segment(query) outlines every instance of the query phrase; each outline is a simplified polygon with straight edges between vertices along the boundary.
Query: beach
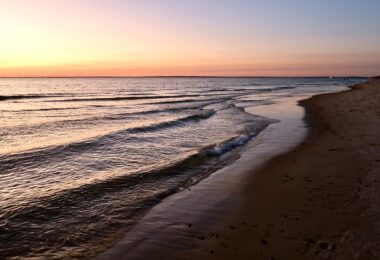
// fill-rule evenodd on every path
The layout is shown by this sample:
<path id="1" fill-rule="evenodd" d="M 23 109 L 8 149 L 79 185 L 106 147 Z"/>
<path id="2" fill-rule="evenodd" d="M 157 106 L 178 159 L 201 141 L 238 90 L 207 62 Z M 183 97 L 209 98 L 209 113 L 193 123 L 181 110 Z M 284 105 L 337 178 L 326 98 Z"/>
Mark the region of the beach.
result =
<path id="1" fill-rule="evenodd" d="M 245 145 L 240 158 L 234 163 L 219 170 L 189 189 L 183 190 L 165 199 L 151 210 L 117 243 L 105 253 L 99 255 L 97 259 L 211 259 L 249 259 L 253 258 L 264 259 L 271 257 L 277 259 L 303 259 L 315 256 L 330 257 L 337 247 L 336 241 L 324 230 L 317 231 L 321 226 L 329 228 L 324 222 L 331 213 L 324 208 L 331 209 L 340 202 L 327 200 L 341 194 L 349 210 L 352 206 L 351 199 L 352 176 L 344 175 L 345 171 L 357 169 L 351 165 L 342 165 L 345 158 L 340 151 L 349 150 L 344 143 L 336 143 L 342 140 L 326 134 L 331 131 L 322 113 L 327 105 L 318 100 L 332 97 L 332 101 L 341 95 L 351 95 L 358 92 L 341 89 L 333 93 L 320 95 L 310 94 L 273 98 L 273 104 L 245 108 L 248 113 L 276 119 L 277 122 L 270 125 L 249 143 Z M 345 113 L 346 108 L 343 104 L 341 110 L 333 110 L 340 116 Z M 288 256 L 290 246 L 282 241 L 291 241 L 294 251 Z M 333 173 L 339 170 L 340 177 L 336 177 Z M 307 227 L 311 229 L 308 233 L 302 233 Z M 328 223 L 334 226 L 339 219 Z M 348 190 L 337 190 L 338 185 Z M 348 102 L 354 102 L 353 98 L 346 98 Z M 350 214 L 347 209 L 343 209 L 344 214 Z M 306 227 L 297 225 L 303 221 Z M 328 188 L 335 189 L 332 195 Z M 360 95 L 369 95 L 360 91 Z M 348 226 L 352 222 L 344 221 Z M 326 247 L 326 251 L 317 251 Z M 331 229 L 332 234 L 338 234 Z M 361 102 L 356 103 L 361 107 Z M 351 160 L 354 165 L 358 164 Z"/>
<path id="2" fill-rule="evenodd" d="M 380 175 L 380 60 L 379 1 L 370 0 L 356 1 L 116 1 L 21 1 L 0 1 L 2 38 L 0 49 L 0 259 L 59 259 L 136 260 L 157 259 L 174 260 L 217 259 L 380 259 Z"/>
<path id="3" fill-rule="evenodd" d="M 376 149 L 376 124 L 365 125 L 361 120 L 365 118 L 369 123 L 376 122 L 376 114 L 361 111 L 376 111 L 376 93 L 367 93 L 367 88 L 344 92 L 348 86 L 363 82 L 365 78 L 235 78 L 164 79 L 3 79 L 3 84 L 14 87 L 10 91 L 2 87 L 4 99 L 1 104 L 4 117 L 2 130 L 7 139 L 0 158 L 2 192 L 3 196 L 0 222 L 4 228 L 0 238 L 8 243 L 2 245 L 0 256 L 27 258 L 53 258 L 144 259 L 193 259 L 213 257 L 219 258 L 236 256 L 242 258 L 256 256 L 264 257 L 290 251 L 275 247 L 275 243 L 291 248 L 280 240 L 290 238 L 296 249 L 303 248 L 305 239 L 311 243 L 304 250 L 308 256 L 319 246 L 331 248 L 320 255 L 337 251 L 338 243 L 324 232 L 301 234 L 306 228 L 296 226 L 304 220 L 312 227 L 320 225 L 329 227 L 323 222 L 331 212 L 320 210 L 342 204 L 338 201 L 329 202 L 328 197 L 347 200 L 347 208 L 351 210 L 351 193 L 344 190 L 330 194 L 326 190 L 331 185 L 336 189 L 342 185 L 349 191 L 356 189 L 350 182 L 352 175 L 344 175 L 344 170 L 353 171 L 371 165 L 361 157 L 372 162 Z M 134 85 L 143 84 L 148 92 L 140 95 Z M 351 135 L 334 140 L 343 128 Z M 372 151 L 360 143 L 350 144 L 356 140 L 366 140 Z M 343 176 L 335 180 L 331 172 L 336 170 Z M 364 128 L 369 134 L 359 138 L 355 134 L 362 133 Z M 357 155 L 360 150 L 369 151 L 369 155 Z M 42 92 L 38 87 L 24 87 L 31 84 L 44 87 Z M 356 159 L 345 163 L 348 154 Z M 343 94 L 345 102 L 335 102 Z M 369 107 L 362 107 L 362 100 L 366 100 Z M 56 93 L 55 83 L 63 88 Z M 165 85 L 159 91 L 155 90 L 160 83 Z M 103 91 L 102 85 L 108 85 L 107 93 Z M 376 216 L 376 208 L 371 208 L 372 214 Z M 361 93 L 356 99 L 351 93 Z M 53 134 L 64 138 L 49 138 Z M 338 93 L 319 96 L 322 93 Z"/>
<path id="4" fill-rule="evenodd" d="M 0 149 L 0 182 L 2 199 L 0 203 L 0 224 L 3 228 L 0 240 L 5 241 L 0 248 L 0 257 L 39 258 L 90 258 L 110 249 L 119 248 L 122 256 L 153 254 L 158 250 L 165 256 L 196 248 L 218 228 L 223 221 L 238 209 L 242 200 L 241 192 L 252 171 L 274 156 L 291 150 L 304 139 L 308 130 L 303 119 L 305 111 L 297 102 L 317 94 L 343 91 L 350 85 L 364 82 L 366 78 L 206 78 L 40 78 L 0 79 L 0 110 L 2 114 L 1 132 L 3 145 Z"/>
<path id="5" fill-rule="evenodd" d="M 232 218 L 228 219 L 218 233 L 219 239 L 210 240 L 203 244 L 201 252 L 200 258 L 215 259 L 378 259 L 379 255 L 379 196 L 378 187 L 380 168 L 380 101 L 380 79 L 373 79 L 367 83 L 359 84 L 344 92 L 318 95 L 301 102 L 307 112 L 306 120 L 310 126 L 310 133 L 304 142 L 294 150 L 274 158 L 262 168 L 252 173 L 241 197 L 243 203 L 237 214 Z"/>

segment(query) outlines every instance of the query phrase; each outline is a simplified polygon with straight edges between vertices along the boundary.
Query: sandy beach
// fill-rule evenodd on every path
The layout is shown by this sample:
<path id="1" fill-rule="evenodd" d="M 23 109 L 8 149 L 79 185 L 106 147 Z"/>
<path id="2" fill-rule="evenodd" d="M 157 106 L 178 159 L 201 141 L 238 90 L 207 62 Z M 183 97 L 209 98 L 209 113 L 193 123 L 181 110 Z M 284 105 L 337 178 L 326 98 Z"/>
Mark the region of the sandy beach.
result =
<path id="1" fill-rule="evenodd" d="M 217 235 L 219 239 L 209 241 L 203 245 L 209 251 L 201 250 L 201 258 L 222 259 L 378 259 L 380 255 L 380 223 L 378 218 L 379 212 L 379 194 L 378 190 L 380 167 L 380 79 L 376 78 L 364 84 L 357 85 L 345 92 L 319 95 L 301 102 L 307 112 L 307 120 L 311 127 L 310 133 L 306 140 L 292 152 L 276 157 L 250 178 L 242 195 L 243 205 L 235 217 L 227 222 Z"/>
<path id="2" fill-rule="evenodd" d="M 2 38 L 0 48 L 0 259 L 51 259 L 144 260 L 149 259 L 182 260 L 205 259 L 380 259 L 380 162 L 380 15 L 380 1 L 371 0 L 353 1 L 117 1 L 14 1 L 0 1 Z"/>

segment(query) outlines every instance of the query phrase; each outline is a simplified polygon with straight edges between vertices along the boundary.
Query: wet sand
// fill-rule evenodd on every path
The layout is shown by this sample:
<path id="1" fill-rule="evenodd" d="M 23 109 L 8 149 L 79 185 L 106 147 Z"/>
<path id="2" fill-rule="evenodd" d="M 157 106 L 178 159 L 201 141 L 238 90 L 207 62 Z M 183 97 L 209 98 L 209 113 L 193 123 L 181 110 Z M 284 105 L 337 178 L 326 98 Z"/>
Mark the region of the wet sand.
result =
<path id="1" fill-rule="evenodd" d="M 310 125 L 310 134 L 302 144 L 292 151 L 276 157 L 259 170 L 252 173 L 247 182 L 242 197 L 243 204 L 237 214 L 231 218 L 227 217 L 224 224 L 216 231 L 215 239 L 205 241 L 198 250 L 197 258 L 204 259 L 380 259 L 380 253 L 380 97 L 380 79 L 375 79 L 370 82 L 354 86 L 351 90 L 339 93 L 318 95 L 301 102 L 307 112 L 306 122 Z"/>
<path id="2" fill-rule="evenodd" d="M 300 103 L 307 109 L 308 120 L 303 120 L 305 110 L 295 104 L 308 96 L 280 98 L 274 105 L 253 107 L 247 112 L 281 120 L 266 129 L 250 144 L 237 162 L 218 171 L 199 183 L 166 199 L 151 210 L 123 239 L 96 259 L 311 259 L 315 258 L 328 259 L 376 259 L 379 223 L 377 219 L 379 211 L 376 207 L 378 200 L 376 175 L 380 166 L 379 141 L 379 91 L 379 80 L 359 86 L 350 91 L 316 96 Z"/>
<path id="3" fill-rule="evenodd" d="M 247 108 L 248 112 L 261 115 L 266 117 L 280 119 L 277 123 L 270 125 L 249 143 L 244 146 L 240 158 L 234 163 L 223 168 L 204 179 L 199 183 L 170 196 L 154 207 L 119 241 L 107 251 L 97 256 L 98 259 L 198 259 L 200 253 L 208 254 L 210 250 L 206 245 L 211 241 L 219 241 L 218 231 L 222 225 L 229 222 L 230 218 L 240 207 L 242 200 L 242 190 L 253 169 L 259 168 L 274 156 L 287 152 L 295 148 L 307 135 L 306 123 L 302 119 L 305 114 L 304 109 L 297 105 L 298 101 L 310 97 L 304 95 L 293 97 L 279 97 L 274 104 L 257 106 Z"/>

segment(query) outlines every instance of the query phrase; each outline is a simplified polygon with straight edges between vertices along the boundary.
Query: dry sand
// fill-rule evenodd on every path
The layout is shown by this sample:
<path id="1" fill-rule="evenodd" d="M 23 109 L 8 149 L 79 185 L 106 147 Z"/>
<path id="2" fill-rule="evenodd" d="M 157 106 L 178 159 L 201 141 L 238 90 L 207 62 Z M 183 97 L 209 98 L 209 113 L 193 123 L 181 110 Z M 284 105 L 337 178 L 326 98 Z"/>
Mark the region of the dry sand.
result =
<path id="1" fill-rule="evenodd" d="M 201 248 L 199 258 L 226 259 L 380 259 L 380 79 L 375 79 L 370 82 L 355 86 L 350 91 L 316 96 L 301 103 L 306 109 L 311 130 L 309 137 L 294 151 L 275 158 L 254 174 L 248 182 L 242 196 L 243 204 L 241 210 L 221 228 L 213 240 L 205 241 Z"/>

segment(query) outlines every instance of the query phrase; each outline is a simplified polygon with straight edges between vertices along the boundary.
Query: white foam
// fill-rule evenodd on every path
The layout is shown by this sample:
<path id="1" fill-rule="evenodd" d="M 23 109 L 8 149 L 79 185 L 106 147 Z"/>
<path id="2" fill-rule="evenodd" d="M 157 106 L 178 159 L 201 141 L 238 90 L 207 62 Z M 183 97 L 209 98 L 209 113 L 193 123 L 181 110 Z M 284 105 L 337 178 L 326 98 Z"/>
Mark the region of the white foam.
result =
<path id="1" fill-rule="evenodd" d="M 203 150 L 202 153 L 203 154 L 207 156 L 218 156 L 227 152 L 239 146 L 241 146 L 245 144 L 250 140 L 251 140 L 254 135 L 245 134 L 243 135 L 239 135 L 219 144 L 208 147 Z"/>

